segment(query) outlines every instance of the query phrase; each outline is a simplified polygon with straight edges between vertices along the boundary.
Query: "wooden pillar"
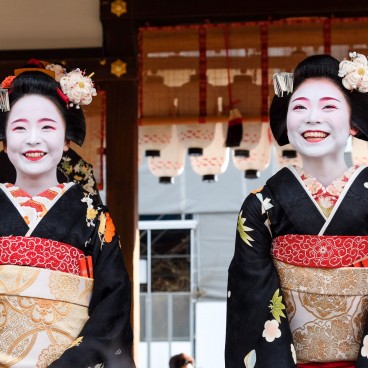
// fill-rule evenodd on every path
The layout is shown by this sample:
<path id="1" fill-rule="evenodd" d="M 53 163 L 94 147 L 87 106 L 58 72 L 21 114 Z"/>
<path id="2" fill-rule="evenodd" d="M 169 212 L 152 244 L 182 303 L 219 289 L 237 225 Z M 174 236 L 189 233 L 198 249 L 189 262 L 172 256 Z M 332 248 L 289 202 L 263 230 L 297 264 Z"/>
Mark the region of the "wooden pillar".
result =
<path id="1" fill-rule="evenodd" d="M 104 32 L 104 55 L 106 59 L 107 67 L 111 73 L 109 80 L 105 81 L 106 100 L 106 200 L 117 230 L 121 237 L 122 247 L 126 265 L 132 284 L 132 324 L 134 336 L 133 354 L 137 365 L 139 367 L 138 356 L 139 332 L 139 245 L 137 233 L 138 209 L 138 129 L 137 125 L 138 111 L 138 75 L 137 71 L 138 57 L 136 45 L 138 44 L 138 29 L 134 26 L 133 15 L 130 8 L 132 1 L 111 1 L 101 0 L 100 14 Z"/>

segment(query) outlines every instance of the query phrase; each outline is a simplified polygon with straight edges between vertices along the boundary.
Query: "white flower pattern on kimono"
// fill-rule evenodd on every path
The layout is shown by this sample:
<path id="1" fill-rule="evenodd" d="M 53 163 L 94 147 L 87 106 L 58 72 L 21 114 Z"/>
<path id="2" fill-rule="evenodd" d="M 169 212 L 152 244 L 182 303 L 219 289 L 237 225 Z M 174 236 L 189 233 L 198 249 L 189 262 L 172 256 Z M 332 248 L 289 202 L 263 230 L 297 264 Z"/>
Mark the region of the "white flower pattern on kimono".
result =
<path id="1" fill-rule="evenodd" d="M 367 357 L 368 359 L 368 335 L 366 335 L 363 340 L 363 345 L 361 349 L 361 354 L 363 357 Z"/>
<path id="2" fill-rule="evenodd" d="M 273 208 L 273 205 L 271 203 L 271 199 L 269 198 L 263 199 L 263 197 L 261 193 L 257 192 L 258 193 L 255 193 L 257 198 L 258 198 L 261 203 L 262 210 L 262 214 L 267 214 L 267 218 L 264 223 L 264 224 L 267 228 L 271 236 L 272 236 L 271 226 L 271 222 L 269 218 L 268 213 L 267 211 L 272 208 Z"/>
<path id="3" fill-rule="evenodd" d="M 279 324 L 274 318 L 273 320 L 269 320 L 265 322 L 264 329 L 262 335 L 266 340 L 268 342 L 273 342 L 275 339 L 280 337 L 281 336 L 281 332 L 279 328 Z"/>
<path id="4" fill-rule="evenodd" d="M 244 225 L 246 220 L 246 218 L 243 218 L 242 215 L 242 210 L 239 214 L 238 219 L 237 229 L 241 238 L 244 242 L 245 243 L 251 247 L 253 247 L 250 242 L 255 240 L 247 233 L 254 230 Z"/>

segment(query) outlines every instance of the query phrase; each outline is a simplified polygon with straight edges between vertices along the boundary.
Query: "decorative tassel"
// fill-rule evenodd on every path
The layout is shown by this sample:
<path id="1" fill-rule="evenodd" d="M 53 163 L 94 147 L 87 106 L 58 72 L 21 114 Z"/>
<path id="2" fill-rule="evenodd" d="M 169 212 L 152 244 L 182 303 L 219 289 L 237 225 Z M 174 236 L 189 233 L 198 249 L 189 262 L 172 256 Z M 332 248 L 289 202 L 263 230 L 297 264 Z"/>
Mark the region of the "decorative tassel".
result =
<path id="1" fill-rule="evenodd" d="M 0 109 L 2 112 L 6 112 L 10 111 L 9 99 L 8 92 L 8 91 L 9 90 L 0 88 Z"/>
<path id="2" fill-rule="evenodd" d="M 227 135 L 226 140 L 226 147 L 235 147 L 239 146 L 242 139 L 243 132 L 242 121 L 243 123 L 242 117 L 238 109 L 234 108 L 235 109 L 230 110 L 228 125 Z"/>

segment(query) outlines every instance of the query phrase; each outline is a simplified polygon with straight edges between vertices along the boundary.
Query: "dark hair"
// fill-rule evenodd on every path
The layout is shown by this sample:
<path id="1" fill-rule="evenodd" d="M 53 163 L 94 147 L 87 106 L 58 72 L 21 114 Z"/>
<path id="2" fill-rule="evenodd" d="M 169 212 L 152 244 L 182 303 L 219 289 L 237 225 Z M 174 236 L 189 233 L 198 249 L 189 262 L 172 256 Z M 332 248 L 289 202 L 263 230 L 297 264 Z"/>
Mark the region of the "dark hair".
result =
<path id="1" fill-rule="evenodd" d="M 329 55 L 324 54 L 322 55 L 316 55 L 308 57 L 298 64 L 294 72 L 293 90 L 295 91 L 305 80 L 313 78 L 326 78 L 333 82 L 342 92 L 351 108 L 351 125 L 359 130 L 358 134 L 354 137 L 368 141 L 368 93 L 363 93 L 356 90 L 351 91 L 346 89 L 342 84 L 342 78 L 338 76 L 339 67 L 340 61 Z M 287 136 L 287 128 L 286 123 L 288 107 L 292 94 L 286 94 L 282 97 L 274 96 L 270 108 L 270 126 L 275 139 L 280 146 L 290 143 Z"/>
<path id="2" fill-rule="evenodd" d="M 9 90 L 9 97 L 10 109 L 18 100 L 27 95 L 40 95 L 46 97 L 53 102 L 60 112 L 64 119 L 66 124 L 66 138 L 76 143 L 81 146 L 84 142 L 86 131 L 86 127 L 84 114 L 81 108 L 69 107 L 59 94 L 61 91 L 59 83 L 55 81 L 52 77 L 40 71 L 24 71 L 14 79 Z M 0 140 L 6 140 L 5 129 L 9 114 L 9 112 L 0 112 Z"/>
<path id="3" fill-rule="evenodd" d="M 181 368 L 190 362 L 185 358 L 185 357 L 183 353 L 176 355 L 171 357 L 169 361 L 169 368 Z"/>

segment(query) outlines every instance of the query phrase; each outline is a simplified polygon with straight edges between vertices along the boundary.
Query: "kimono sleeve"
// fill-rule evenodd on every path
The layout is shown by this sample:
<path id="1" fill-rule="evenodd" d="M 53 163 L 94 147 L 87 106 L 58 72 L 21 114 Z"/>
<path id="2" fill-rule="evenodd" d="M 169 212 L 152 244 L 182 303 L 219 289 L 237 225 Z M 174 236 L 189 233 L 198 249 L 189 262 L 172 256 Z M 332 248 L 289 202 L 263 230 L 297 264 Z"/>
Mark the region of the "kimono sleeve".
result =
<path id="1" fill-rule="evenodd" d="M 68 367 L 92 368 L 102 363 L 104 368 L 115 368 L 119 367 L 130 368 L 135 367 L 131 352 L 133 336 L 130 321 L 131 289 L 129 277 L 125 268 L 118 237 L 114 232 L 114 227 L 108 212 L 101 212 L 98 220 L 95 224 L 95 231 L 91 240 L 93 244 L 92 253 L 93 260 L 94 286 L 89 308 L 90 317 L 84 326 L 74 344 L 65 351 L 61 357 L 50 365 L 51 368 Z"/>
<path id="2" fill-rule="evenodd" d="M 253 368 L 296 367 L 295 360 L 295 353 L 280 286 L 279 278 L 270 254 L 272 239 L 267 211 L 273 207 L 272 202 L 264 193 L 250 194 L 244 202 L 238 216 L 234 257 L 231 262 L 228 273 L 227 325 L 226 330 L 225 363 L 226 368 Z"/>

